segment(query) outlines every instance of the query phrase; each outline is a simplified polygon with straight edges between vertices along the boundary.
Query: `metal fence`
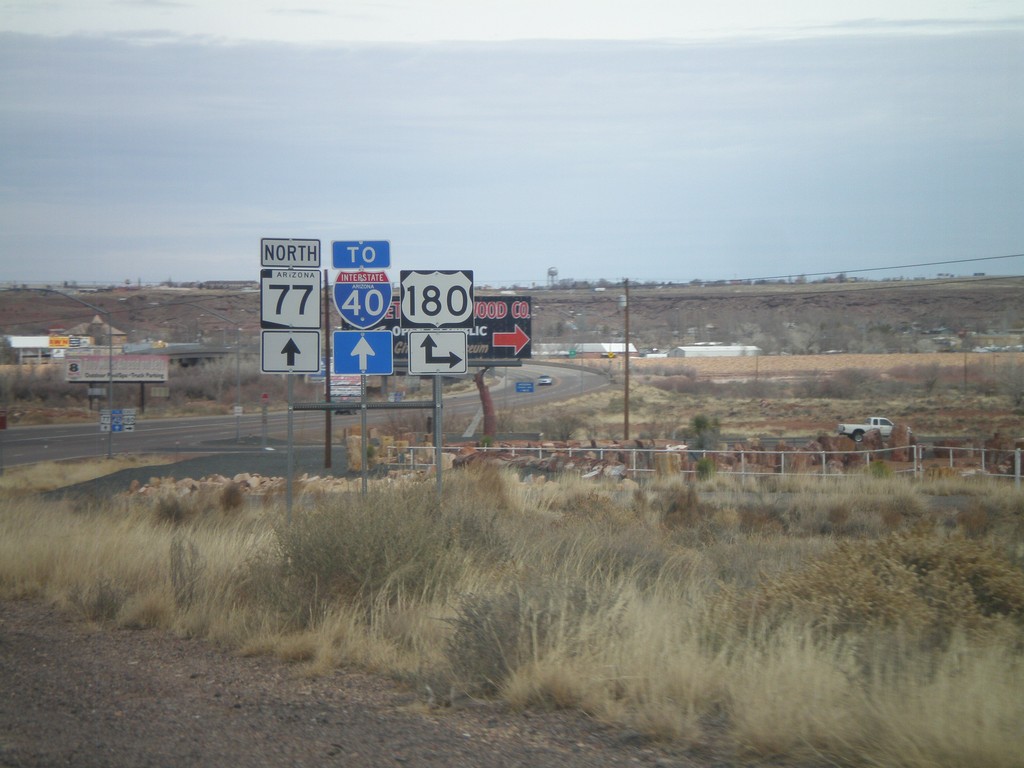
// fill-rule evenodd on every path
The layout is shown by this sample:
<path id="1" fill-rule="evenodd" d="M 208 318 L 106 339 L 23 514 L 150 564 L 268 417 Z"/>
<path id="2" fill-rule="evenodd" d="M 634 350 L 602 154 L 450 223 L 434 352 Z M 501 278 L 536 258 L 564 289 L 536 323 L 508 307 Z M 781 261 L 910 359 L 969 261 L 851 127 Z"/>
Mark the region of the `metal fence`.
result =
<path id="1" fill-rule="evenodd" d="M 879 473 L 909 476 L 925 480 L 954 477 L 978 477 L 1012 482 L 1020 490 L 1022 471 L 1021 449 L 1002 449 L 920 445 L 851 451 L 799 450 L 754 450 L 745 448 L 693 451 L 684 449 L 642 448 L 614 446 L 592 447 L 558 447 L 549 445 L 476 447 L 472 450 L 525 470 L 572 471 L 587 476 L 607 475 L 640 478 L 647 476 L 679 474 L 690 477 L 699 477 L 712 472 L 740 477 L 838 477 L 858 475 L 880 466 Z M 435 454 L 431 446 L 389 446 L 387 453 L 387 464 L 396 469 L 425 470 L 434 466 Z"/>

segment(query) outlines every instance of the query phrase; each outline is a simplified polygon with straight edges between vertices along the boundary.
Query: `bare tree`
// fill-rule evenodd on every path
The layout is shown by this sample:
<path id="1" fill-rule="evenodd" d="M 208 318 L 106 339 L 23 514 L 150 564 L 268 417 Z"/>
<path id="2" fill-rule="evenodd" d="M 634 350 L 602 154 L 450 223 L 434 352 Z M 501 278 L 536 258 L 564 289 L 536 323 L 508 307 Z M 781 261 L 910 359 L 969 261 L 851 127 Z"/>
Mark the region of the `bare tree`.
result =
<path id="1" fill-rule="evenodd" d="M 485 378 L 486 374 L 489 369 L 488 367 L 483 367 L 474 375 L 473 379 L 479 393 L 483 415 L 483 436 L 485 440 L 493 440 L 497 432 L 497 421 L 493 399 L 489 391 Z"/>

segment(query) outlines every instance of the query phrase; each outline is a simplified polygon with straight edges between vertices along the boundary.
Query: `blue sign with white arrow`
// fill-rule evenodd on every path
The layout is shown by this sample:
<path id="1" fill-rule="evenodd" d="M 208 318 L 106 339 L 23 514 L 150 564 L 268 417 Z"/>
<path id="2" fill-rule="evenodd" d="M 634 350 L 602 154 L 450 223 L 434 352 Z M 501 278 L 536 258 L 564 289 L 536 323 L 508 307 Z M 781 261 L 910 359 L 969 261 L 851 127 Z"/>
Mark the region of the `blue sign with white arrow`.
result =
<path id="1" fill-rule="evenodd" d="M 333 372 L 337 374 L 388 375 L 393 374 L 393 351 L 392 342 L 393 336 L 390 331 L 336 331 L 333 335 L 333 343 L 334 359 Z"/>

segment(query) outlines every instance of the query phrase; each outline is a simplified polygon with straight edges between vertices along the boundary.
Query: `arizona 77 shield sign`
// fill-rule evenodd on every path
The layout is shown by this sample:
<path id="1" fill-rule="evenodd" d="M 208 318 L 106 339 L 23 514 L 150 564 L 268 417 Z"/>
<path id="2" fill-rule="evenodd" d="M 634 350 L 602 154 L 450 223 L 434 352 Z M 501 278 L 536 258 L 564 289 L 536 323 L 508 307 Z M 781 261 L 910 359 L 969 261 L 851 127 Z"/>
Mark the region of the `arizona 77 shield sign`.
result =
<path id="1" fill-rule="evenodd" d="M 359 329 L 369 329 L 376 325 L 383 319 L 391 304 L 392 298 L 392 287 L 386 271 L 354 270 L 345 270 L 338 273 L 334 288 L 334 300 L 341 317 L 349 326 Z"/>

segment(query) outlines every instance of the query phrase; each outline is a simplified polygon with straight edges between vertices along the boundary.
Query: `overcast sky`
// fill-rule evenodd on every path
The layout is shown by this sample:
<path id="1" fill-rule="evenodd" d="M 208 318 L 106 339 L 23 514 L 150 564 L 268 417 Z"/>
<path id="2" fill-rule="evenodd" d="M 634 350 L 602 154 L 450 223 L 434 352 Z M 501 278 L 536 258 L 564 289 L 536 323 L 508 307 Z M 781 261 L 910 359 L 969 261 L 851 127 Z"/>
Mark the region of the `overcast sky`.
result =
<path id="1" fill-rule="evenodd" d="M 331 240 L 389 239 L 395 273 L 401 269 L 473 269 L 478 284 L 544 284 L 552 267 L 560 278 L 654 281 L 749 278 L 878 270 L 863 275 L 1024 274 L 1024 80 L 1024 14 L 1019 0 L 714 2 L 683 0 L 437 0 L 430 1 L 0 0 L 0 282 L 257 279 L 261 237 L 320 238 L 328 255 Z"/>

